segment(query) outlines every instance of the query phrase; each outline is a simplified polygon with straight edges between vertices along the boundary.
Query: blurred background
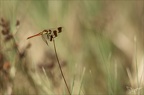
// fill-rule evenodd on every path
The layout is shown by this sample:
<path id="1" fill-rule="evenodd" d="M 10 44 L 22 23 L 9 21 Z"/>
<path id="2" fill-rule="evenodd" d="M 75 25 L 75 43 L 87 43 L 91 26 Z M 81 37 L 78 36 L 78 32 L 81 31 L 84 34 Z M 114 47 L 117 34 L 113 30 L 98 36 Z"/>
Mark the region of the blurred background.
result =
<path id="1" fill-rule="evenodd" d="M 55 56 L 54 47 L 52 42 L 48 42 L 49 46 L 47 46 L 40 36 L 27 40 L 28 37 L 47 29 L 63 27 L 62 31 L 55 39 L 56 49 L 62 69 L 72 95 L 129 95 L 133 94 L 140 95 L 144 95 L 144 75 L 144 26 L 144 0 L 0 0 L 0 32 L 1 30 L 0 39 L 0 95 L 69 95 L 65 85 Z"/>

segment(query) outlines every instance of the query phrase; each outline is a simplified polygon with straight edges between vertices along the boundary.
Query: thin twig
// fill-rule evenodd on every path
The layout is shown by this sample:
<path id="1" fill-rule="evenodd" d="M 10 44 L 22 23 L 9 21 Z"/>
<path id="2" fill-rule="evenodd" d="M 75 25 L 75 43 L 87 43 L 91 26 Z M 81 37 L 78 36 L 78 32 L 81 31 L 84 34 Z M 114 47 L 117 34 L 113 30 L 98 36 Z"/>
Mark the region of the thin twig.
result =
<path id="1" fill-rule="evenodd" d="M 69 89 L 65 78 L 60 64 L 57 53 L 55 43 L 54 38 L 53 41 L 55 53 L 58 63 L 61 73 L 62 76 L 66 86 L 69 93 L 71 95 L 71 93 Z"/>

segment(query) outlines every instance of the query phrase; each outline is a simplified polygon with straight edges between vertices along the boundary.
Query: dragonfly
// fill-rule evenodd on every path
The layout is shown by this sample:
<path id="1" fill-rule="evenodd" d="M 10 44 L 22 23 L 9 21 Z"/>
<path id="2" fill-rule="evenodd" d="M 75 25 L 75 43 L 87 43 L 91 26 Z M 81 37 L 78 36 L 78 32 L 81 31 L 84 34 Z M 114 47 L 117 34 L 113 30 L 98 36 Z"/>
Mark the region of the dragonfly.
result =
<path id="1" fill-rule="evenodd" d="M 46 29 L 41 32 L 34 35 L 28 37 L 27 39 L 30 39 L 34 37 L 41 36 L 42 36 L 42 38 L 47 45 L 48 45 L 48 43 L 47 38 L 50 42 L 51 41 L 56 37 L 58 36 L 58 34 L 62 32 L 62 28 L 64 27 L 58 27 L 56 28 Z"/>
<path id="2" fill-rule="evenodd" d="M 64 27 L 59 27 L 57 28 L 53 29 L 55 28 L 51 29 L 46 29 L 39 33 L 31 36 L 26 39 L 28 39 L 38 36 L 42 36 L 43 39 L 48 46 L 47 38 L 49 41 L 53 41 L 54 47 L 55 52 L 58 63 L 61 73 L 67 88 L 70 95 L 71 95 L 71 93 L 68 86 L 65 78 L 60 64 L 57 53 L 55 43 L 54 38 L 58 36 L 59 35 L 57 34 L 62 32 L 62 28 Z"/>

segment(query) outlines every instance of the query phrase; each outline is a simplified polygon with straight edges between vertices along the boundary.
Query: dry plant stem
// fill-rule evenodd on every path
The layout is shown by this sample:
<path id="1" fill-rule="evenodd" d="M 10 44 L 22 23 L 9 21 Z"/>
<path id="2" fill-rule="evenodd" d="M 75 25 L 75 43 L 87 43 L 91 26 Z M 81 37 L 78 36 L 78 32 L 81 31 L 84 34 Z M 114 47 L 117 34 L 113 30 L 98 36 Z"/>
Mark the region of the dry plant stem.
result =
<path id="1" fill-rule="evenodd" d="M 62 76 L 66 86 L 69 93 L 71 95 L 71 93 L 69 89 L 65 78 L 60 64 L 57 53 L 55 43 L 54 38 L 53 40 L 54 48 L 56 56 L 58 63 L 61 73 Z"/>

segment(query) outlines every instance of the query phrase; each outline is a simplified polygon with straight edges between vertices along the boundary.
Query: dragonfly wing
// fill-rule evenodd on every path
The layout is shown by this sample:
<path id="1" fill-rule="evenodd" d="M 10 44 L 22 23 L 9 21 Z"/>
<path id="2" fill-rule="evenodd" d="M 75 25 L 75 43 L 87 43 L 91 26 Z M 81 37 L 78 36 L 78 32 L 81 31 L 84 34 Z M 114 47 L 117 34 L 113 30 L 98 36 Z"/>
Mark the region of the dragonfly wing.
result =
<path id="1" fill-rule="evenodd" d="M 46 34 L 42 34 L 42 38 L 44 42 L 48 45 Z"/>
<path id="2" fill-rule="evenodd" d="M 58 33 L 61 33 L 62 32 L 62 28 L 64 27 L 58 27 L 57 30 L 58 28 Z"/>

